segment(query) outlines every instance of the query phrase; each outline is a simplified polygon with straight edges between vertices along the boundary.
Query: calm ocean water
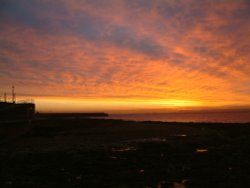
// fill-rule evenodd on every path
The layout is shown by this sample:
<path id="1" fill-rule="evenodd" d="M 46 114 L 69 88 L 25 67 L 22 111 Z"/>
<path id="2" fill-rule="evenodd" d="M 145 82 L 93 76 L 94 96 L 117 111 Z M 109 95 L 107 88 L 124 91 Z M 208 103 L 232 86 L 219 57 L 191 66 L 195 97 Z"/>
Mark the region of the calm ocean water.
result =
<path id="1" fill-rule="evenodd" d="M 215 122 L 236 123 L 245 123 L 250 122 L 250 111 L 233 111 L 227 112 L 187 112 L 165 113 L 161 113 L 133 114 L 111 114 L 109 118 L 110 119 L 121 119 L 126 120 L 145 121 L 154 121 L 175 122 Z"/>

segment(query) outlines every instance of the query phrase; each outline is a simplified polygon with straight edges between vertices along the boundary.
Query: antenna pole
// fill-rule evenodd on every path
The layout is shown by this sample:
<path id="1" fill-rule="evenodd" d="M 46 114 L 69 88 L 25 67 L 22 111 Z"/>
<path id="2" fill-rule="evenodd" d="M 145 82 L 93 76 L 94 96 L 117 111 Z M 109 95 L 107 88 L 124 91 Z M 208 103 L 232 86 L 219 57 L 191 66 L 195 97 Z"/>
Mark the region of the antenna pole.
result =
<path id="1" fill-rule="evenodd" d="M 16 87 L 12 86 L 12 102 L 15 103 L 16 103 L 16 99 L 15 88 Z"/>
<path id="2" fill-rule="evenodd" d="M 4 94 L 4 102 L 7 102 L 7 95 L 5 91 Z"/>

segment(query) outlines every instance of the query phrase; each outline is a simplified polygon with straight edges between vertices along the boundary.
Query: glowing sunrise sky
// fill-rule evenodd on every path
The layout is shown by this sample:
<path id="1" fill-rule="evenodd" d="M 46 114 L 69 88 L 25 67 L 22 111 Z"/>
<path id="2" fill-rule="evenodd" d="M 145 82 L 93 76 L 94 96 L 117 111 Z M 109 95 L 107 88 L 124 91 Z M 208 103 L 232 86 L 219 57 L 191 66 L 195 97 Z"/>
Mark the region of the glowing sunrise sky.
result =
<path id="1" fill-rule="evenodd" d="M 38 111 L 95 111 L 142 110 L 193 107 L 238 107 L 250 105 L 250 0 L 245 0 L 0 0 L 0 93 L 2 98 L 4 90 L 10 93 L 11 86 L 15 85 L 18 99 L 31 98 L 35 100 Z"/>

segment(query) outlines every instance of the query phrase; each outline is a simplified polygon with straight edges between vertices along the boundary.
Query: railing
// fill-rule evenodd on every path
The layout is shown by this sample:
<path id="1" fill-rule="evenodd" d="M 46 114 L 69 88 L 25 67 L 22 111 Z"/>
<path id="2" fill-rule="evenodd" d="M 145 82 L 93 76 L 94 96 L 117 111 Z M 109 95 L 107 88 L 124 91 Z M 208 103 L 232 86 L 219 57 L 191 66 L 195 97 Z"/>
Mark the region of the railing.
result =
<path id="1" fill-rule="evenodd" d="M 23 100 L 20 100 L 15 102 L 17 104 L 22 104 L 33 103 L 34 105 L 34 102 L 35 104 L 34 99 L 27 99 Z M 15 103 L 13 101 L 9 100 L 7 100 L 5 101 L 0 99 L 0 102 L 7 103 Z"/>
<path id="2" fill-rule="evenodd" d="M 34 104 L 34 102 L 35 104 L 34 99 L 27 99 L 23 100 L 20 100 L 15 103 L 19 104 L 23 104 L 32 103 Z"/>

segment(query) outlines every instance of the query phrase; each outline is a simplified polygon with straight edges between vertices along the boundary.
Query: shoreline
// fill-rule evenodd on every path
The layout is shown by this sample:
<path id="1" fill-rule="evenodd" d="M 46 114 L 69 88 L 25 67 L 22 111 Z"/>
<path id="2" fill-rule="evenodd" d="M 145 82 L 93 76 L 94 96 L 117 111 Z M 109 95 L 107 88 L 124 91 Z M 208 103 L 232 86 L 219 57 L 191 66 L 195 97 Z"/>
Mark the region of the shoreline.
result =
<path id="1" fill-rule="evenodd" d="M 172 125 L 179 126 L 184 125 L 209 126 L 222 126 L 220 125 L 229 126 L 233 126 L 231 125 L 238 126 L 250 126 L 250 122 L 198 122 L 194 121 L 186 122 L 171 121 L 143 120 L 130 120 L 115 118 L 114 119 L 107 117 L 108 118 L 102 117 L 40 117 L 35 119 L 27 120 L 6 120 L 0 121 L 0 127 L 3 126 L 7 126 L 7 124 L 13 124 L 14 126 L 18 124 L 30 124 L 28 125 L 36 124 L 36 122 L 45 121 L 43 122 L 50 121 L 60 121 L 64 120 L 75 121 L 80 120 L 78 121 L 85 120 L 91 120 L 96 121 L 94 120 L 105 121 L 109 121 L 115 123 L 128 123 L 150 125 L 156 125 L 154 126 L 163 125 Z"/>

